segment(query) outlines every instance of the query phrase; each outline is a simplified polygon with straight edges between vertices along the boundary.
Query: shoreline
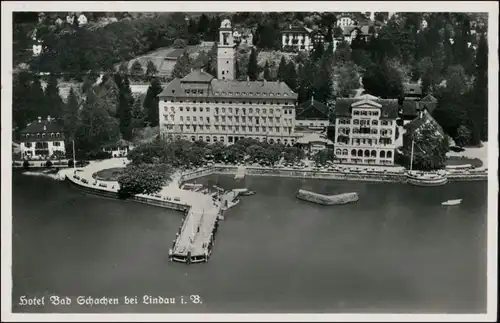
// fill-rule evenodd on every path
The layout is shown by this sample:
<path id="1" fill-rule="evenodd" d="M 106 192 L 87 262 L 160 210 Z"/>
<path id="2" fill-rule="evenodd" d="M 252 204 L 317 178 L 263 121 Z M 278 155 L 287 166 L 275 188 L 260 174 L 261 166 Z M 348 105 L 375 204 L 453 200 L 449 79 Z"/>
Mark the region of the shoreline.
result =
<path id="1" fill-rule="evenodd" d="M 320 171 L 310 170 L 301 170 L 277 168 L 269 168 L 248 166 L 245 170 L 245 175 L 252 176 L 279 177 L 305 179 L 319 179 L 342 180 L 368 182 L 403 183 L 407 183 L 407 178 L 404 173 L 398 172 L 381 172 L 377 173 L 371 172 L 364 173 Z M 215 165 L 208 169 L 204 169 L 187 173 L 181 176 L 180 183 L 199 178 L 215 174 L 226 175 L 236 175 L 239 166 L 219 165 Z M 488 172 L 462 173 L 452 173 L 448 172 L 448 178 L 449 182 L 466 181 L 488 181 Z"/>

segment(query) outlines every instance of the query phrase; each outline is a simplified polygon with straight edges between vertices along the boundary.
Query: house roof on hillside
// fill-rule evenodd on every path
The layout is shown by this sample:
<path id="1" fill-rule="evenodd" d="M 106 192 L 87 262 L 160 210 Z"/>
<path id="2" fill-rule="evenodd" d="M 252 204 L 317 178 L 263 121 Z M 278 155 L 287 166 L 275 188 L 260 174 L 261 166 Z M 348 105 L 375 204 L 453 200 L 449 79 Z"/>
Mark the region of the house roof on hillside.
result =
<path id="1" fill-rule="evenodd" d="M 347 26 L 343 27 L 343 34 L 344 36 L 348 36 L 351 35 L 354 30 L 357 30 L 358 33 L 363 36 L 368 36 L 370 35 L 369 30 L 370 30 L 370 26 L 368 25 L 357 25 L 355 26 Z"/>
<path id="2" fill-rule="evenodd" d="M 283 82 L 253 81 L 220 80 L 216 79 L 210 74 L 205 72 L 200 69 L 196 69 L 182 79 L 177 78 L 170 82 L 159 95 L 161 97 L 207 97 L 262 99 L 264 98 L 275 99 L 294 99 L 298 96 Z"/>
<path id="3" fill-rule="evenodd" d="M 328 110 L 327 106 L 323 103 L 316 100 L 312 97 L 311 99 L 303 102 L 297 106 L 296 111 L 296 120 L 307 120 L 312 118 L 315 119 L 328 119 Z"/>
<path id="4" fill-rule="evenodd" d="M 335 102 L 335 113 L 336 117 L 351 117 L 352 105 L 361 102 L 368 104 L 371 102 L 377 103 L 373 107 L 380 105 L 381 115 L 381 119 L 396 119 L 398 116 L 399 104 L 397 99 L 386 99 L 368 100 L 365 98 L 360 100 L 358 96 L 358 98 L 337 98 Z"/>
<path id="5" fill-rule="evenodd" d="M 437 103 L 437 99 L 430 94 L 429 94 L 420 100 L 422 102 L 430 102 Z"/>
<path id="6" fill-rule="evenodd" d="M 407 95 L 418 95 L 418 96 L 422 95 L 422 89 L 419 83 L 405 83 L 403 84 L 404 90 L 404 94 Z"/>

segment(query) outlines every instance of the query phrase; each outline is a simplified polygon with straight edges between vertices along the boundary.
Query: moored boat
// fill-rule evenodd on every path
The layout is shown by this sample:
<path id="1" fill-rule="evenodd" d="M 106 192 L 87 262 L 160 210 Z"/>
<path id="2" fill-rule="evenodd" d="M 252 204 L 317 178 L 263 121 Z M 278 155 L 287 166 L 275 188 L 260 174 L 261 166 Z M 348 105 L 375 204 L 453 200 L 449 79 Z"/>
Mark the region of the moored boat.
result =
<path id="1" fill-rule="evenodd" d="M 417 186 L 438 186 L 445 185 L 448 181 L 447 172 L 443 170 L 439 170 L 435 172 L 413 171 L 413 163 L 414 147 L 415 143 L 412 140 L 412 145 L 410 161 L 410 170 L 406 174 L 407 179 L 407 183 Z"/>
<path id="2" fill-rule="evenodd" d="M 461 204 L 462 199 L 453 199 L 455 200 L 450 200 L 443 202 L 442 201 L 442 205 L 447 206 L 451 206 Z"/>

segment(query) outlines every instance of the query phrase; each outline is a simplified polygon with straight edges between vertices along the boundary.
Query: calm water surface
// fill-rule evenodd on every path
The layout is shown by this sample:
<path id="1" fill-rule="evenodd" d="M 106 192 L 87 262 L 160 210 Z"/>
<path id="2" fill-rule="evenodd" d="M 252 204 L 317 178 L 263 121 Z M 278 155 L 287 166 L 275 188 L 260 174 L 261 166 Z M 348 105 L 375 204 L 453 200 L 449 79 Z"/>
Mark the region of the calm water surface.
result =
<path id="1" fill-rule="evenodd" d="M 251 177 L 236 181 L 230 176 L 211 176 L 195 182 L 212 184 L 216 182 L 224 188 L 247 187 L 258 192 L 255 196 L 243 197 L 242 202 L 229 211 L 219 230 L 214 251 L 209 262 L 190 266 L 168 262 L 168 250 L 180 225 L 181 213 L 156 207 L 86 195 L 66 183 L 40 177 L 13 174 L 13 312 L 356 312 L 475 313 L 486 312 L 486 240 L 487 182 L 451 183 L 439 188 L 421 188 L 400 184 L 346 182 L 327 180 Z M 299 188 L 330 194 L 357 191 L 361 201 L 351 205 L 329 207 L 314 205 L 294 198 Z M 123 296 L 138 296 L 140 304 L 143 295 L 184 298 L 192 294 L 201 295 L 203 304 L 137 305 L 123 305 Z M 74 302 L 68 306 L 23 307 L 17 304 L 21 295 L 34 296 L 70 296 Z M 100 306 L 76 306 L 76 296 L 119 297 L 122 305 Z M 441 207 L 441 201 L 463 197 L 461 206 Z"/>

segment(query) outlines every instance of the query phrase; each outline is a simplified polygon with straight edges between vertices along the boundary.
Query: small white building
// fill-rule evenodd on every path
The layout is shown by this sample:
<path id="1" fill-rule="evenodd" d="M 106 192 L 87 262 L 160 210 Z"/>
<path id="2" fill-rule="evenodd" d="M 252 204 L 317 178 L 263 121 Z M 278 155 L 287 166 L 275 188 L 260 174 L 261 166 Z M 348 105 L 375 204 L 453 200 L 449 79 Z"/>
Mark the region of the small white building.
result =
<path id="1" fill-rule="evenodd" d="M 73 24 L 74 22 L 75 16 L 73 15 L 67 15 L 66 18 L 66 22 L 69 24 Z"/>
<path id="2" fill-rule="evenodd" d="M 123 157 L 127 156 L 128 152 L 133 149 L 133 147 L 132 143 L 122 139 L 121 139 L 116 142 L 113 142 L 103 146 L 102 151 L 110 153 L 112 157 Z"/>
<path id="3" fill-rule="evenodd" d="M 289 25 L 289 28 L 281 31 L 282 41 L 282 50 L 303 51 L 308 51 L 313 49 L 313 43 L 311 39 L 311 34 L 312 30 L 308 28 L 304 27 L 294 27 L 291 25 Z"/>
<path id="4" fill-rule="evenodd" d="M 334 143 L 326 137 L 326 135 L 314 132 L 315 133 L 309 133 L 298 139 L 297 142 L 302 148 L 312 156 L 322 150 L 329 148 L 333 148 Z"/>
<path id="5" fill-rule="evenodd" d="M 84 14 L 80 14 L 78 18 L 78 22 L 79 26 L 83 26 L 87 24 L 87 18 Z"/>
<path id="6" fill-rule="evenodd" d="M 65 155 L 64 135 L 62 126 L 57 123 L 56 120 L 48 116 L 46 120 L 42 120 L 42 118 L 38 116 L 38 120 L 27 125 L 25 129 L 21 131 L 20 145 L 21 151 L 21 155 L 23 159 L 47 159 L 53 156 L 56 151 L 59 151 L 61 155 Z"/>
<path id="7" fill-rule="evenodd" d="M 352 18 L 348 16 L 341 16 L 337 18 L 337 26 L 343 28 L 345 27 L 354 25 L 354 22 Z"/>
<path id="8" fill-rule="evenodd" d="M 55 23 L 57 26 L 61 26 L 64 22 L 59 16 L 55 21 Z"/>
<path id="9" fill-rule="evenodd" d="M 42 50 L 42 45 L 39 43 L 32 45 L 33 56 L 39 56 L 41 54 Z"/>
<path id="10" fill-rule="evenodd" d="M 424 19 L 421 21 L 421 25 L 420 26 L 422 30 L 427 28 L 428 26 L 428 22 Z"/>

